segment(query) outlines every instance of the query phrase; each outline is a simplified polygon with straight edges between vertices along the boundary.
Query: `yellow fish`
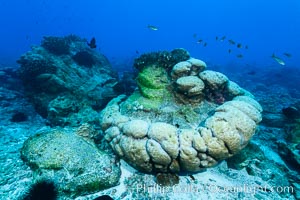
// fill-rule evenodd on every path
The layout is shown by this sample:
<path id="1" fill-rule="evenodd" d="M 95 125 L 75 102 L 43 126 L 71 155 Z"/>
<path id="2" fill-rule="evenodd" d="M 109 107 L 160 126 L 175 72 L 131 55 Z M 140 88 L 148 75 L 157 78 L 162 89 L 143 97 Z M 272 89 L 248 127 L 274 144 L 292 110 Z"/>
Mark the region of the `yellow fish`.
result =
<path id="1" fill-rule="evenodd" d="M 279 64 L 284 66 L 285 64 L 285 62 L 281 59 L 278 57 L 274 55 L 276 54 L 272 54 L 272 58 L 278 63 L 279 63 Z"/>
<path id="2" fill-rule="evenodd" d="M 157 31 L 158 29 L 158 27 L 152 25 L 148 25 L 147 28 L 151 30 Z"/>

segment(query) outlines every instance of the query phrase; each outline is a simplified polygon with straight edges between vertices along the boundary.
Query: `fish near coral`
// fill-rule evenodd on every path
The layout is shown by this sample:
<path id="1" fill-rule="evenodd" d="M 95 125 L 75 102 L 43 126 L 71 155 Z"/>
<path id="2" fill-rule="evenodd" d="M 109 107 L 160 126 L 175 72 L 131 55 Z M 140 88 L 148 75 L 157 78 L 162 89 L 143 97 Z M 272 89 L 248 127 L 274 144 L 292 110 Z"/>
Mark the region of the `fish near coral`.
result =
<path id="1" fill-rule="evenodd" d="M 96 44 L 96 39 L 94 37 L 89 41 L 91 42 L 87 42 L 87 44 L 91 49 L 92 47 L 92 49 L 97 47 Z"/>

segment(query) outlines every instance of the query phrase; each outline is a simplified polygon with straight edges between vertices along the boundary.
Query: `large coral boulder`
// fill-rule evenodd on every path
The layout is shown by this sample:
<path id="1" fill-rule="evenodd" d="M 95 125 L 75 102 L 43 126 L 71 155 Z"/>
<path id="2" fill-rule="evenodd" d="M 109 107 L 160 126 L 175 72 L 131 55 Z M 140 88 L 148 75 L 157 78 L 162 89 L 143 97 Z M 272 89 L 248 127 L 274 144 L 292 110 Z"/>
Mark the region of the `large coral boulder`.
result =
<path id="1" fill-rule="evenodd" d="M 67 195 L 73 197 L 99 191 L 116 185 L 118 184 L 121 173 L 120 168 L 113 156 L 99 150 L 88 138 L 93 131 L 87 125 L 83 125 L 75 132 L 70 129 L 47 129 L 40 131 L 26 141 L 25 142 L 21 151 L 21 156 L 25 163 L 30 166 L 34 173 L 35 180 L 45 179 L 54 181 L 57 186 L 59 191 Z"/>
<path id="2" fill-rule="evenodd" d="M 33 46 L 32 50 L 22 55 L 18 62 L 21 65 L 18 71 L 20 77 L 24 83 L 27 95 L 34 105 L 36 109 L 43 117 L 47 117 L 53 125 L 65 126 L 66 125 L 77 126 L 85 122 L 95 122 L 96 112 L 105 106 L 109 100 L 118 95 L 113 88 L 118 83 L 118 78 L 116 74 L 112 69 L 110 64 L 106 57 L 99 53 L 95 50 L 90 48 L 85 40 L 73 35 L 64 37 L 45 37 L 40 46 Z"/>
<path id="3" fill-rule="evenodd" d="M 198 172 L 206 168 L 215 166 L 221 161 L 234 155 L 246 146 L 256 131 L 257 125 L 262 119 L 261 113 L 262 109 L 259 103 L 253 99 L 253 95 L 228 79 L 224 74 L 206 69 L 206 64 L 201 60 L 189 57 L 189 53 L 182 49 L 177 49 L 169 53 L 164 52 L 145 54 L 137 59 L 135 65 L 139 71 L 138 79 L 139 91 L 135 91 L 132 95 L 127 98 L 120 96 L 111 101 L 105 109 L 101 112 L 100 123 L 105 136 L 104 137 L 118 156 L 122 158 L 134 167 L 144 172 Z M 176 52 L 177 64 L 171 58 L 174 51 Z"/>

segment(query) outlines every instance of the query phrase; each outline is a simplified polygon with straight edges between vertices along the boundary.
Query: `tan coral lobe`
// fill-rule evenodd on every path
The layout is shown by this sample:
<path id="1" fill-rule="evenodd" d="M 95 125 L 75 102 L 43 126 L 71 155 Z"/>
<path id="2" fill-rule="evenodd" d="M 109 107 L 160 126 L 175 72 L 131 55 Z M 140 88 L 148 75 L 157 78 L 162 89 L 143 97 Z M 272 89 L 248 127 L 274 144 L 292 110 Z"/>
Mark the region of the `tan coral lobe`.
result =
<path id="1" fill-rule="evenodd" d="M 215 166 L 221 161 L 236 154 L 247 145 L 254 134 L 258 124 L 262 119 L 261 113 L 262 109 L 259 103 L 253 99 L 253 95 L 234 82 L 230 81 L 227 76 L 221 73 L 209 70 L 203 61 L 193 58 L 185 60 L 180 60 L 171 67 L 166 69 L 158 60 L 145 66 L 139 65 L 139 69 L 157 70 L 163 77 L 162 81 L 168 87 L 156 89 L 156 92 L 164 92 L 164 98 L 156 98 L 155 91 L 150 91 L 152 95 L 147 95 L 143 85 L 151 84 L 151 78 L 139 80 L 148 82 L 146 84 L 141 82 L 139 89 L 144 92 L 136 91 L 126 99 L 122 98 L 112 100 L 102 112 L 100 122 L 105 133 L 105 138 L 115 152 L 119 156 L 137 169 L 144 172 L 198 172 L 206 168 Z M 213 101 L 220 97 L 224 102 L 217 104 Z M 139 105 L 140 109 L 133 109 L 133 105 Z M 155 77 L 155 83 L 159 82 L 159 77 Z"/>

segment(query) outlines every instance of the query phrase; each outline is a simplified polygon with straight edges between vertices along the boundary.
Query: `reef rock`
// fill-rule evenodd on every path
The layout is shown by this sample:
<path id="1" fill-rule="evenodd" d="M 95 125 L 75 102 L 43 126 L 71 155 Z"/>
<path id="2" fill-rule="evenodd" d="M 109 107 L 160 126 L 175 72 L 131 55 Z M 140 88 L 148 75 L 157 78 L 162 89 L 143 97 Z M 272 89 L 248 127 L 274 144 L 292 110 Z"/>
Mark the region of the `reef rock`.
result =
<path id="1" fill-rule="evenodd" d="M 215 166 L 221 161 L 234 155 L 246 146 L 256 131 L 257 125 L 262 119 L 261 113 L 262 109 L 259 103 L 253 99 L 253 95 L 228 79 L 224 74 L 206 69 L 206 65 L 203 61 L 189 57 L 189 53 L 183 49 L 176 49 L 169 53 L 161 52 L 146 54 L 137 59 L 135 65 L 139 71 L 137 80 L 139 89 L 126 99 L 124 95 L 113 99 L 101 113 L 100 122 L 104 137 L 118 156 L 122 158 L 138 170 L 145 172 L 198 172 L 206 168 Z M 176 64 L 174 61 L 172 52 L 176 52 Z"/>
<path id="2" fill-rule="evenodd" d="M 85 40 L 73 35 L 63 37 L 45 37 L 40 46 L 33 46 L 32 50 L 22 55 L 18 62 L 20 66 L 18 73 L 24 84 L 27 96 L 34 105 L 39 114 L 48 119 L 52 125 L 58 125 L 63 126 L 67 125 L 76 126 L 86 122 L 95 122 L 97 114 L 95 111 L 102 109 L 112 98 L 117 96 L 117 92 L 112 88 L 117 84 L 118 80 L 117 74 L 112 71 L 110 64 L 105 56 L 90 48 Z"/>
<path id="3" fill-rule="evenodd" d="M 182 91 L 183 92 L 187 95 L 189 96 L 193 96 L 201 94 L 203 89 L 204 89 L 204 83 L 201 79 L 196 76 L 185 76 L 180 78 L 176 80 L 176 82 L 178 90 Z"/>
<path id="4" fill-rule="evenodd" d="M 58 188 L 59 192 L 65 193 L 68 196 L 73 197 L 99 191 L 116 185 L 118 184 L 121 173 L 119 165 L 113 155 L 109 155 L 101 151 L 91 142 L 85 138 L 92 133 L 91 129 L 87 125 L 83 125 L 76 131 L 69 129 L 47 129 L 39 131 L 33 136 L 26 140 L 21 150 L 21 158 L 33 169 L 35 180 L 50 180 L 54 181 Z"/>

